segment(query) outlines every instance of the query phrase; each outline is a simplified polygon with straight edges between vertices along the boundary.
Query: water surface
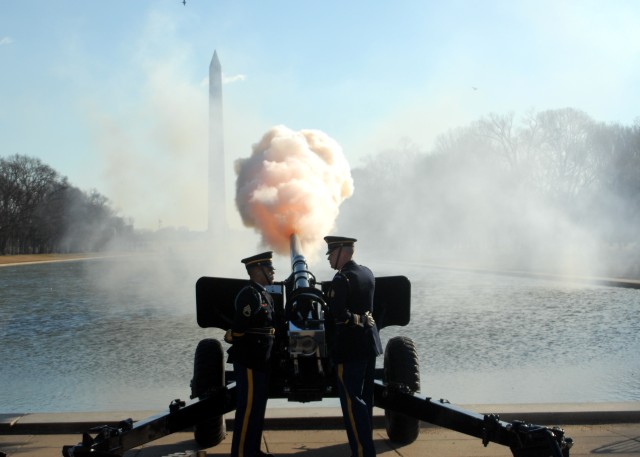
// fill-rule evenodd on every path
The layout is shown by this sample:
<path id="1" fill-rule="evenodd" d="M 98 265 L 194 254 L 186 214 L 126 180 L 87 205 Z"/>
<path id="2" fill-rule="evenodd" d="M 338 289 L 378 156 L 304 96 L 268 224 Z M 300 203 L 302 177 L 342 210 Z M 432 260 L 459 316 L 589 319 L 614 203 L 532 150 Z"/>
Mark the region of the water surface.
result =
<path id="1" fill-rule="evenodd" d="M 144 259 L 106 259 L 98 260 L 0 267 L 0 413 L 33 412 L 133 410 L 157 410 L 166 408 L 173 398 L 189 398 L 195 348 L 200 339 L 223 336 L 220 330 L 198 328 L 195 316 L 195 280 L 203 274 L 184 263 Z M 382 264 L 371 266 L 378 276 L 404 274 L 412 281 L 412 322 L 405 328 L 392 327 L 382 330 L 383 341 L 400 333 L 414 339 L 420 355 L 423 394 L 457 403 L 508 403 L 640 401 L 640 321 L 638 310 L 640 294 L 637 290 L 435 269 L 425 267 Z"/>

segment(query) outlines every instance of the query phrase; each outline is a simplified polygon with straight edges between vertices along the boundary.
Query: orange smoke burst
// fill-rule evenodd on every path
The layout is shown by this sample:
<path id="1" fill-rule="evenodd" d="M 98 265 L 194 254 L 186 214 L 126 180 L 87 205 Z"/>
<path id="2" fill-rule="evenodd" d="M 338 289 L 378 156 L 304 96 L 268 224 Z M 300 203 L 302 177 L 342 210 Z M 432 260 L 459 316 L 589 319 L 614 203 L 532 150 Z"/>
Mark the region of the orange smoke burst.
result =
<path id="1" fill-rule="evenodd" d="M 244 224 L 257 230 L 262 236 L 262 243 L 280 254 L 289 254 L 289 236 L 294 233 L 298 236 L 303 252 L 314 253 L 319 247 L 324 236 L 333 230 L 341 202 L 353 194 L 353 181 L 348 164 L 338 143 L 320 130 L 302 130 L 296 133 L 283 125 L 272 127 L 253 148 L 250 158 L 236 160 L 235 166 L 237 176 L 236 185 L 236 203 Z"/>

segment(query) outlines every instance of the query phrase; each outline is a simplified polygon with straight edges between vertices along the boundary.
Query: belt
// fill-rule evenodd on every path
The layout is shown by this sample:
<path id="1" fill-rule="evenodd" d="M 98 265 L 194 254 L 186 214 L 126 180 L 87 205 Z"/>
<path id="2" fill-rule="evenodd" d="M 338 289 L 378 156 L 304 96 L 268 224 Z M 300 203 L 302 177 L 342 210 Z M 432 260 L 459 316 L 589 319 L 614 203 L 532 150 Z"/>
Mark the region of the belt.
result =
<path id="1" fill-rule="evenodd" d="M 340 321 L 336 322 L 336 325 L 351 328 L 360 327 L 371 328 L 375 323 L 369 311 L 368 311 L 363 314 L 357 314 L 353 313 L 350 319 L 346 321 Z"/>
<path id="2" fill-rule="evenodd" d="M 271 327 L 267 328 L 250 328 L 245 330 L 245 333 L 253 334 L 268 335 L 275 335 L 275 328 Z"/>

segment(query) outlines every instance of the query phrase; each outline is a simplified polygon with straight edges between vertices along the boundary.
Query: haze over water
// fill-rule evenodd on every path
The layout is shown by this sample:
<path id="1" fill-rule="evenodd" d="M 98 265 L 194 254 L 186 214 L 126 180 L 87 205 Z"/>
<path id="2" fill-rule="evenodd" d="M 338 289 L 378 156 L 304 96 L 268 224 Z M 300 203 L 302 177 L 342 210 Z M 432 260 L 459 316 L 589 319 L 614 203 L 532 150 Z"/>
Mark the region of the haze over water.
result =
<path id="1" fill-rule="evenodd" d="M 149 257 L 0 267 L 0 356 L 3 366 L 0 375 L 2 413 L 21 412 L 132 410 L 162 410 L 175 398 L 189 399 L 195 347 L 201 338 L 221 338 L 222 330 L 198 328 L 195 316 L 195 280 L 209 273 L 175 255 Z M 404 274 L 412 281 L 412 321 L 406 328 L 389 327 L 381 331 L 384 342 L 398 334 L 413 338 L 419 350 L 423 395 L 449 399 L 453 404 L 630 401 L 640 401 L 640 321 L 637 310 L 640 297 L 636 290 L 444 270 L 364 259 L 360 261 L 372 267 L 377 276 Z M 309 265 L 320 281 L 329 279 L 331 274 L 323 261 Z M 288 271 L 278 270 L 276 280 L 282 280 Z M 278 401 L 276 406 L 298 405 Z"/>

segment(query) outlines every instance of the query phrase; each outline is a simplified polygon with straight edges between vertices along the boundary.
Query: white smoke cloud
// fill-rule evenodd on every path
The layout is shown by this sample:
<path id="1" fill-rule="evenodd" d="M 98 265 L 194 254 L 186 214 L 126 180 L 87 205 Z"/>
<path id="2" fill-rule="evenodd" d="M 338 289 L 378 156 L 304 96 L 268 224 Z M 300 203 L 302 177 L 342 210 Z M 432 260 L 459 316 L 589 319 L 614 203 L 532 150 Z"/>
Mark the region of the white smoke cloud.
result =
<path id="1" fill-rule="evenodd" d="M 123 57 L 128 64 L 125 72 L 116 74 L 109 78 L 103 91 L 81 102 L 86 110 L 96 150 L 100 156 L 104 192 L 123 216 L 132 216 L 136 229 L 152 229 L 171 227 L 200 230 L 206 227 L 207 213 L 207 158 L 208 120 L 207 87 L 202 87 L 189 71 L 191 59 L 189 46 L 179 40 L 172 40 L 174 28 L 171 17 L 157 13 L 151 13 L 140 37 Z M 108 93 L 108 100 L 104 100 L 104 93 Z"/>
<path id="2" fill-rule="evenodd" d="M 236 203 L 244 224 L 257 230 L 262 235 L 262 242 L 279 254 L 288 254 L 290 234 L 296 234 L 305 253 L 315 253 L 325 237 L 333 230 L 341 202 L 353 195 L 353 181 L 348 164 L 338 143 L 323 132 L 316 130 L 303 130 L 296 132 L 280 124 L 267 131 L 259 142 L 254 144 L 251 157 L 236 160 Z"/>

